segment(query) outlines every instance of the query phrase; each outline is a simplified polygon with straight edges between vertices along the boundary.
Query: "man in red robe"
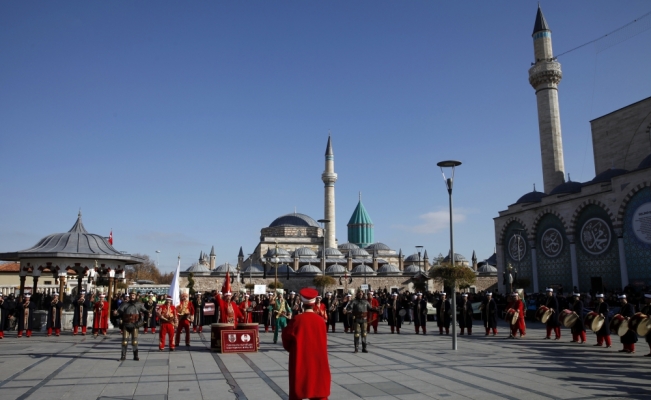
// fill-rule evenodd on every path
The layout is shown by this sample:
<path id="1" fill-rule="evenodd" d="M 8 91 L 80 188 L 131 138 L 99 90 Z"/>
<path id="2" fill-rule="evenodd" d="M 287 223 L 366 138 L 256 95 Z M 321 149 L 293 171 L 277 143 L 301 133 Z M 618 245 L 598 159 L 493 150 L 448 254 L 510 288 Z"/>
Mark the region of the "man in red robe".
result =
<path id="1" fill-rule="evenodd" d="M 516 333 L 519 331 L 520 337 L 524 337 L 526 335 L 525 316 L 525 312 L 524 303 L 519 299 L 519 295 L 516 291 L 513 295 L 513 301 L 510 307 L 519 313 L 516 323 L 510 326 L 511 330 L 511 334 L 508 338 L 515 338 Z"/>
<path id="2" fill-rule="evenodd" d="M 190 326 L 194 317 L 195 312 L 194 305 L 189 301 L 189 297 L 187 293 L 182 293 L 180 296 L 181 299 L 179 305 L 175 307 L 177 312 L 178 318 L 178 326 L 176 330 L 175 345 L 179 347 L 181 333 L 185 329 L 185 340 L 186 346 L 190 346 Z"/>
<path id="3" fill-rule="evenodd" d="M 223 299 L 219 295 L 215 300 L 219 302 L 220 312 L 220 323 L 233 323 L 236 329 L 238 321 L 242 319 L 243 317 L 239 307 L 231 298 L 232 293 L 229 291 L 223 293 Z"/>
<path id="4" fill-rule="evenodd" d="M 369 316 L 369 322 L 367 326 L 367 333 L 371 333 L 370 332 L 372 326 L 375 334 L 377 334 L 378 325 L 379 321 L 379 311 L 369 311 L 368 318 Z M 372 308 L 379 310 L 380 306 L 378 299 L 374 295 L 374 291 L 369 291 L 367 294 L 367 300 L 371 305 Z"/>
<path id="5" fill-rule="evenodd" d="M 325 323 L 326 332 L 327 332 L 328 324 L 328 315 L 325 304 L 321 302 L 323 301 L 321 296 L 316 296 L 316 301 L 313 308 L 314 313 L 315 313 L 323 319 Z"/>
<path id="6" fill-rule="evenodd" d="M 318 293 L 315 289 L 305 288 L 299 292 L 304 309 L 303 313 L 295 316 L 289 320 L 287 327 L 282 330 L 282 340 L 283 346 L 289 353 L 289 400 L 308 399 L 326 399 L 330 396 L 331 380 L 331 375 L 328 358 L 327 345 L 327 334 L 323 327 L 323 318 L 315 314 L 313 309 Z"/>
<path id="7" fill-rule="evenodd" d="M 93 307 L 94 311 L 93 328 L 93 333 L 96 338 L 100 332 L 105 337 L 108 327 L 108 316 L 109 318 L 108 307 L 109 309 L 108 303 L 105 299 L 105 295 L 101 294 L 99 300 L 94 303 Z"/>
<path id="8" fill-rule="evenodd" d="M 249 294 L 245 294 L 245 298 L 239 305 L 240 311 L 243 317 L 242 318 L 242 322 L 245 323 L 252 323 L 252 317 L 253 313 L 251 301 L 249 299 Z"/>
<path id="9" fill-rule="evenodd" d="M 167 295 L 166 300 L 166 304 L 161 306 L 159 312 L 160 325 L 159 340 L 159 351 L 163 351 L 165 347 L 165 341 L 166 335 L 169 335 L 169 343 L 170 351 L 175 351 L 175 344 L 173 339 L 174 333 L 174 327 L 178 320 L 178 315 L 175 306 L 172 304 L 173 300 L 172 296 Z"/>

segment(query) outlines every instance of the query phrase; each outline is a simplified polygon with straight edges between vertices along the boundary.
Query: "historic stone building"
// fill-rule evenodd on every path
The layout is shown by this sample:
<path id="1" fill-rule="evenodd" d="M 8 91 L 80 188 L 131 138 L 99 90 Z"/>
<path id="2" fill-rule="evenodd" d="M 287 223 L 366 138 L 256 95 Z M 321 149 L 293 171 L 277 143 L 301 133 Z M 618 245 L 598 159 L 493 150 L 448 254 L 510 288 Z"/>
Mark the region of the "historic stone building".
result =
<path id="1" fill-rule="evenodd" d="M 536 91 L 543 172 L 544 191 L 533 191 L 522 196 L 494 219 L 498 270 L 501 279 L 510 265 L 512 276 L 517 271 L 518 277 L 527 279 L 530 283 L 528 291 L 539 292 L 548 287 L 563 287 L 567 293 L 575 287 L 582 291 L 619 290 L 628 285 L 642 287 L 651 283 L 651 97 L 625 107 L 591 121 L 592 139 L 594 154 L 595 178 L 587 182 L 575 182 L 565 178 L 557 88 L 562 76 L 560 65 L 553 55 L 550 29 L 539 7 L 536 18 L 533 35 L 535 62 L 529 71 L 529 82 Z M 500 292 L 506 288 L 500 278 Z"/>

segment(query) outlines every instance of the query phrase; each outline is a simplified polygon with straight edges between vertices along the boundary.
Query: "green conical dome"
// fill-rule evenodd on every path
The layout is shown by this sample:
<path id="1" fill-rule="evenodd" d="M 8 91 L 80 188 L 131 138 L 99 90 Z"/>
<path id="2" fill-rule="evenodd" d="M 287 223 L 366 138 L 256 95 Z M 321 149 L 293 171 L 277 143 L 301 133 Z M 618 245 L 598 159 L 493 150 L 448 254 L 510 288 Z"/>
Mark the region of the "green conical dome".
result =
<path id="1" fill-rule="evenodd" d="M 348 242 L 353 243 L 362 248 L 374 243 L 373 223 L 362 202 L 361 197 L 347 225 L 348 227 Z"/>

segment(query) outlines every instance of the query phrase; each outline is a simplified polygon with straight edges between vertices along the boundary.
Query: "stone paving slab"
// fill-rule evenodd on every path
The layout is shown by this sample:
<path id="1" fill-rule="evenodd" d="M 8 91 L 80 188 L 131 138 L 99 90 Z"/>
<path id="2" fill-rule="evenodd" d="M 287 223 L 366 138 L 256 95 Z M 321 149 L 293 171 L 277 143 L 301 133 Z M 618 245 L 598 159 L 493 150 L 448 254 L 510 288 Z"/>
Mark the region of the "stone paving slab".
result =
<path id="1" fill-rule="evenodd" d="M 504 333 L 496 337 L 480 335 L 459 336 L 458 351 L 451 351 L 451 336 L 433 334 L 415 335 L 408 324 L 404 326 L 401 334 L 390 334 L 387 326 L 381 326 L 378 334 L 368 335 L 369 353 L 352 353 L 352 335 L 339 332 L 329 335 L 329 359 L 332 373 L 331 400 L 358 399 L 446 400 L 467 399 L 641 399 L 650 398 L 651 359 L 642 356 L 646 351 L 645 343 L 640 340 L 638 354 L 633 355 L 618 353 L 619 345 L 617 337 L 613 337 L 614 347 L 610 349 L 592 347 L 594 336 L 589 334 L 589 345 L 570 344 L 566 330 L 561 341 L 542 340 L 544 329 L 540 324 L 528 324 L 528 336 L 510 341 Z M 192 347 L 180 346 L 176 352 L 158 352 L 158 335 L 141 335 L 139 339 L 140 361 L 119 361 L 120 338 L 116 331 L 106 337 L 76 336 L 46 337 L 40 333 L 28 339 L 7 336 L 0 343 L 0 399 L 54 399 L 97 400 L 133 399 L 142 400 L 175 399 L 288 399 L 287 354 L 280 345 L 272 343 L 272 334 L 261 333 L 261 347 L 258 353 L 222 354 L 209 352 L 209 334 L 192 334 Z M 506 332 L 505 325 L 499 331 Z"/>

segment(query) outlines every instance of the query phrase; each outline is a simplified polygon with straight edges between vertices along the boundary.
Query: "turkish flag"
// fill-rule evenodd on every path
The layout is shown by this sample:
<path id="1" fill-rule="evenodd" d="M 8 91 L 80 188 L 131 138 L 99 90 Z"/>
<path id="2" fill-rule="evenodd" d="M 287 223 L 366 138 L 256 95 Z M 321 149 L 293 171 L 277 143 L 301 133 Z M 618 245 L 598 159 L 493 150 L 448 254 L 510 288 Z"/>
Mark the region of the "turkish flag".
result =
<path id="1" fill-rule="evenodd" d="M 113 240 L 112 229 L 111 231 L 108 239 L 108 243 L 111 245 L 113 245 Z"/>

